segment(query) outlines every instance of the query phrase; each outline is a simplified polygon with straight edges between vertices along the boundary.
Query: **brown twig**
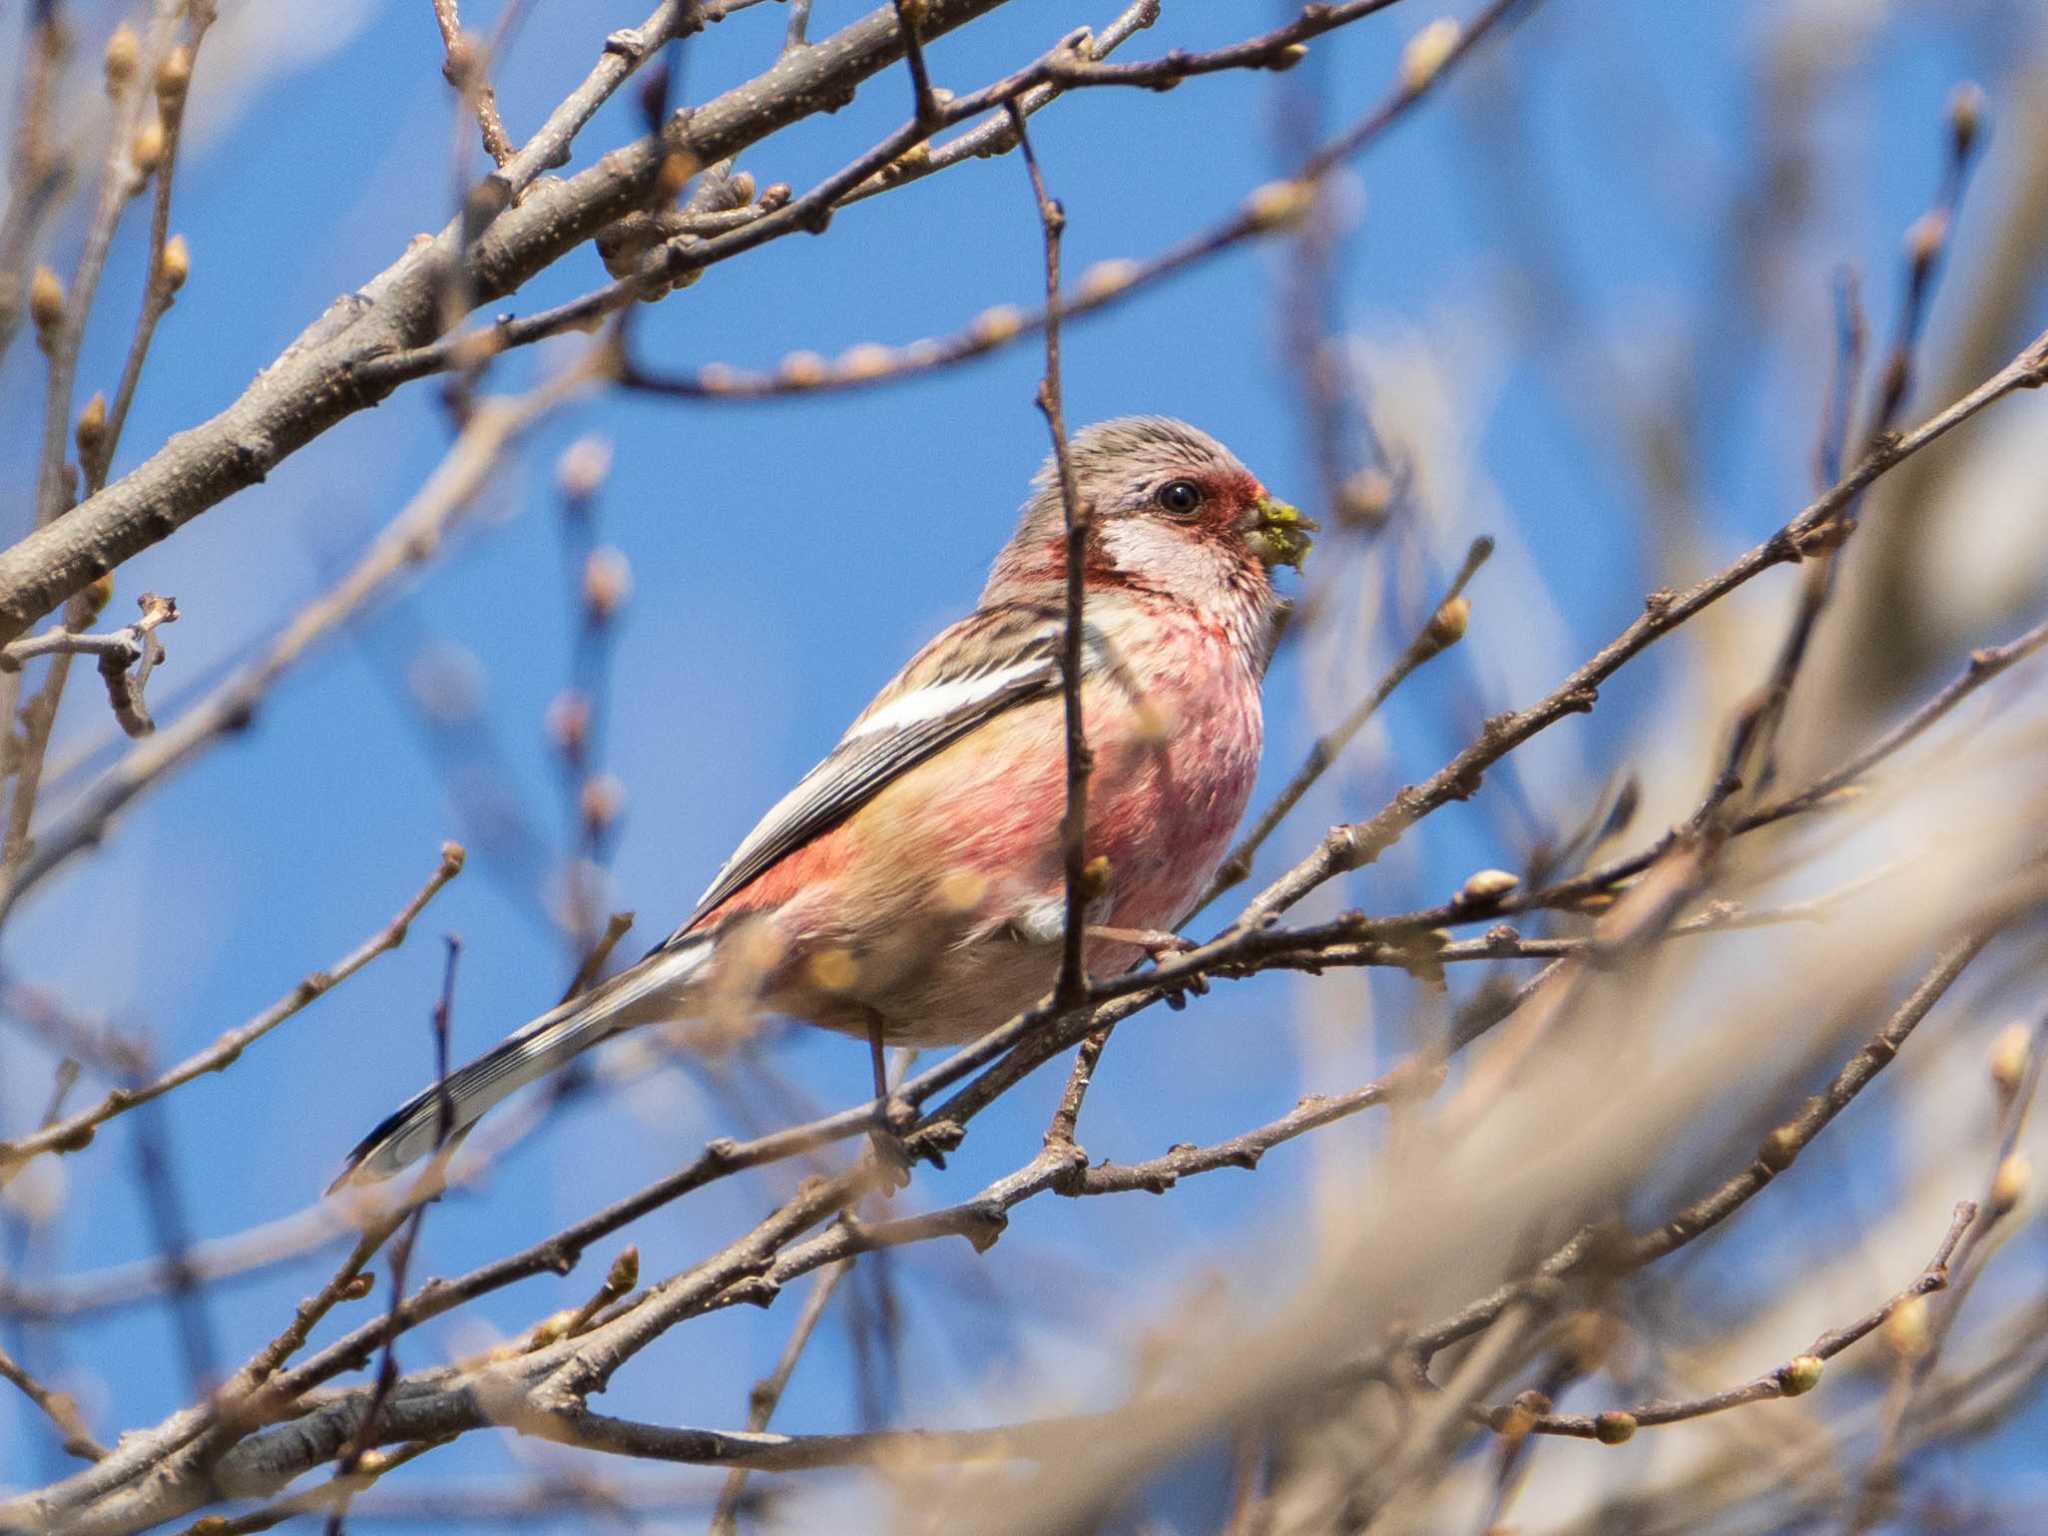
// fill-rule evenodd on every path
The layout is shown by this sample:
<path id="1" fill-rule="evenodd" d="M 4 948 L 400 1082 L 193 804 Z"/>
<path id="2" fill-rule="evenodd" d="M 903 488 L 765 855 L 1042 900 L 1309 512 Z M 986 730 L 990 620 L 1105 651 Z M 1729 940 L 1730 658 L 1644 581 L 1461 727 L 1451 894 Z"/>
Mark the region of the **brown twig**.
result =
<path id="1" fill-rule="evenodd" d="M 441 1102 L 434 1143 L 435 1158 L 424 1183 L 437 1181 L 442 1161 L 441 1154 L 453 1130 L 453 1104 L 446 1091 L 449 1069 L 449 1031 L 455 981 L 461 946 L 458 938 L 451 933 L 444 938 L 446 952 L 441 991 L 430 1018 L 437 1086 Z M 378 1418 L 399 1380 L 395 1330 L 387 1336 L 360 1427 L 337 1458 L 335 1482 L 344 1483 L 358 1472 L 367 1453 L 377 1444 Z M 409 1268 L 427 1209 L 424 1199 L 414 1205 L 390 1257 L 390 1300 L 386 1316 L 394 1315 L 404 1304 Z M 348 1506 L 348 1495 L 342 1494 L 330 1510 L 326 1536 L 341 1536 Z"/>
<path id="2" fill-rule="evenodd" d="M 156 330 L 189 275 L 190 259 L 182 237 L 172 240 L 169 227 L 172 193 L 192 72 L 202 40 L 216 16 L 213 0 L 187 6 L 186 42 L 168 52 L 156 66 L 154 88 L 164 137 L 162 158 L 156 173 L 142 305 L 100 443 L 91 454 L 81 454 L 87 496 L 104 488 Z"/>
<path id="3" fill-rule="evenodd" d="M 749 1397 L 746 1431 L 757 1434 L 766 1430 L 795 1370 L 838 1284 L 851 1272 L 853 1265 L 851 1259 L 824 1268 L 812 1285 L 771 1375 L 756 1383 Z M 749 1475 L 743 1468 L 728 1474 L 710 1524 L 710 1536 L 737 1536 L 739 1510 Z"/>
<path id="4" fill-rule="evenodd" d="M 1302 766 L 1224 861 L 1190 918 L 1209 906 L 1219 895 L 1249 877 L 1257 850 L 1398 687 L 1414 672 L 1456 644 L 1465 632 L 1469 608 L 1462 591 L 1493 551 L 1493 539 L 1482 537 L 1474 540 L 1446 593 L 1421 629 L 1376 685 L 1333 730 L 1317 738 Z"/>
<path id="5" fill-rule="evenodd" d="M 525 396 L 482 403 L 432 476 L 356 564 L 296 617 L 257 660 L 218 686 L 179 718 L 132 749 L 54 825 L 38 836 L 34 852 L 0 889 L 0 919 L 10 912 L 23 893 L 76 853 L 98 842 L 112 818 L 138 796 L 215 743 L 246 726 L 274 684 L 319 642 L 370 603 L 405 571 L 432 558 L 494 473 L 506 451 L 546 412 L 589 385 L 585 372 L 574 370 Z"/>
<path id="6" fill-rule="evenodd" d="M 502 167 L 514 156 L 515 150 L 507 136 L 490 79 L 488 54 L 477 40 L 465 33 L 460 22 L 458 0 L 432 0 L 432 7 L 444 48 L 443 76 L 477 119 L 483 145 L 495 165 Z"/>
<path id="7" fill-rule="evenodd" d="M 1064 515 L 1064 616 L 1060 654 L 1064 716 L 1065 794 L 1061 839 L 1065 899 L 1060 970 L 1054 993 L 1056 1005 L 1071 1006 L 1084 996 L 1088 988 L 1085 958 L 1087 909 L 1115 871 L 1098 876 L 1091 872 L 1085 850 L 1088 782 L 1094 765 L 1082 715 L 1086 635 L 1084 617 L 1085 577 L 1092 508 L 1080 498 L 1069 455 L 1063 403 L 1057 306 L 1061 285 L 1061 241 L 1065 223 L 1064 210 L 1049 196 L 1020 108 L 1012 101 L 1005 105 L 1021 150 L 1043 235 L 1047 315 L 1044 371 L 1035 400 L 1047 423 Z"/>
<path id="8" fill-rule="evenodd" d="M 90 1461 L 98 1461 L 108 1454 L 92 1435 L 79 1412 L 75 1400 L 68 1394 L 45 1387 L 26 1371 L 4 1350 L 0 1350 L 0 1377 L 16 1386 L 51 1422 L 60 1433 L 62 1446 L 66 1453 Z"/>
<path id="9" fill-rule="evenodd" d="M 1858 1320 L 1820 1335 L 1805 1351 L 1746 1383 L 1718 1392 L 1681 1400 L 1658 1400 L 1596 1414 L 1560 1414 L 1503 1406 L 1475 1411 L 1474 1418 L 1499 1432 L 1535 1433 L 1597 1440 L 1609 1444 L 1623 1443 L 1638 1430 L 1683 1422 L 1758 1402 L 1802 1395 L 1820 1383 L 1823 1364 L 1879 1328 L 1906 1303 L 1945 1289 L 1949 1284 L 1951 1259 L 1978 1211 L 1974 1203 L 1958 1203 L 1943 1242 L 1920 1274 L 1907 1286 Z"/>
<path id="10" fill-rule="evenodd" d="M 144 1085 L 114 1090 L 96 1104 L 17 1141 L 0 1143 L 0 1185 L 13 1176 L 28 1160 L 43 1152 L 76 1152 L 90 1143 L 98 1125 L 206 1074 L 226 1070 L 252 1044 L 373 961 L 403 943 L 413 920 L 462 868 L 465 856 L 460 844 L 443 844 L 439 865 L 429 879 L 386 926 L 327 969 L 311 973 L 282 998 L 245 1023 L 224 1033 L 212 1044 Z"/>

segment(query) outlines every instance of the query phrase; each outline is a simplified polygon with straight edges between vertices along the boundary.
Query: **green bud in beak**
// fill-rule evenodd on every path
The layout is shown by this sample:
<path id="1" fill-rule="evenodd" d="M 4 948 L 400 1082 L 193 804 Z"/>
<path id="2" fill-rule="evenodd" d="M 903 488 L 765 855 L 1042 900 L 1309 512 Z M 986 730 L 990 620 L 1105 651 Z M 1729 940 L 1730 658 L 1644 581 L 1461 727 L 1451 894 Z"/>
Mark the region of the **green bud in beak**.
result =
<path id="1" fill-rule="evenodd" d="M 1255 554 L 1268 566 L 1288 565 L 1300 571 L 1302 561 L 1312 543 L 1311 535 L 1320 531 L 1317 523 L 1303 516 L 1295 507 L 1270 497 L 1263 497 L 1256 502 L 1247 532 L 1247 541 Z"/>

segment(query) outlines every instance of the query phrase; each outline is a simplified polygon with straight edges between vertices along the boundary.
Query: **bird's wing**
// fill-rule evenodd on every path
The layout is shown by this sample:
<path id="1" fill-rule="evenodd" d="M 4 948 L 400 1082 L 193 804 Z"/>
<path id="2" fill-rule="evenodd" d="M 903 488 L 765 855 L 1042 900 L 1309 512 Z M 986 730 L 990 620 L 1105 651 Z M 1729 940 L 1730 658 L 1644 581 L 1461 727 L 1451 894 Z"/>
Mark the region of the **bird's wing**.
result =
<path id="1" fill-rule="evenodd" d="M 731 895 L 793 851 L 850 815 L 901 775 L 1008 708 L 1059 691 L 1061 619 L 1037 605 L 1015 604 L 978 612 L 937 637 L 870 705 L 827 756 L 767 813 L 727 861 L 690 916 L 660 948 L 672 945 Z"/>

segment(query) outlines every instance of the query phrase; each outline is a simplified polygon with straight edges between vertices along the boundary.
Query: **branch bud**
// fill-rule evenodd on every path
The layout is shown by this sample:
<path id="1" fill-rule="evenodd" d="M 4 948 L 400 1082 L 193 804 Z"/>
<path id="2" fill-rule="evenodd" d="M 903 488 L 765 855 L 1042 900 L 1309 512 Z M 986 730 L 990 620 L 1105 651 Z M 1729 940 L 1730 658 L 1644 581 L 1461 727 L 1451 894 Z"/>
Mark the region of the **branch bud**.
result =
<path id="1" fill-rule="evenodd" d="M 175 116 L 183 107 L 189 88 L 193 64 L 192 52 L 188 46 L 181 44 L 172 49 L 158 68 L 154 84 L 159 104 L 167 116 Z"/>
<path id="2" fill-rule="evenodd" d="M 626 797 L 623 783 L 614 775 L 598 775 L 585 781 L 579 796 L 579 810 L 585 825 L 594 831 L 603 831 L 616 823 L 622 813 Z"/>
<path id="3" fill-rule="evenodd" d="M 608 476 L 612 460 L 612 447 L 606 439 L 593 435 L 577 438 L 557 460 L 556 477 L 559 492 L 574 510 L 580 510 L 595 496 Z"/>
<path id="4" fill-rule="evenodd" d="M 1498 869 L 1485 869 L 1471 874 L 1453 899 L 1456 906 L 1491 905 L 1517 888 L 1521 882 L 1519 877 L 1510 872 Z"/>
<path id="5" fill-rule="evenodd" d="M 613 547 L 606 546 L 592 551 L 586 562 L 583 583 L 583 598 L 592 622 L 602 623 L 611 619 L 631 594 L 631 567 L 624 553 Z"/>
<path id="6" fill-rule="evenodd" d="M 1914 221 L 1908 230 L 1905 243 L 1907 259 L 1915 269 L 1925 269 L 1938 257 L 1947 239 L 1949 223 L 1946 212 L 1933 208 Z"/>
<path id="7" fill-rule="evenodd" d="M 137 172 L 145 179 L 155 172 L 162 161 L 166 146 L 166 132 L 160 119 L 153 118 L 138 128 L 130 147 L 130 159 Z"/>
<path id="8" fill-rule="evenodd" d="M 1886 1318 L 1883 1328 L 1884 1340 L 1898 1358 L 1909 1360 L 1916 1359 L 1925 1353 L 1929 1343 L 1929 1308 L 1924 1296 L 1914 1296 L 1902 1303 Z"/>
<path id="9" fill-rule="evenodd" d="M 2002 1160 L 1995 1174 L 1989 1196 L 1990 1214 L 1993 1219 L 2005 1216 L 2024 1200 L 2031 1186 L 2031 1163 L 2025 1152 L 2015 1151 Z"/>
<path id="10" fill-rule="evenodd" d="M 981 312 L 972 323 L 971 333 L 976 343 L 988 347 L 1000 345 L 1016 337 L 1023 329 L 1025 316 L 1016 306 L 1004 304 L 991 307 Z"/>
<path id="11" fill-rule="evenodd" d="M 629 1245 L 615 1259 L 608 1273 L 604 1289 L 615 1296 L 622 1295 L 637 1285 L 640 1262 L 637 1246 Z"/>
<path id="12" fill-rule="evenodd" d="M 48 266 L 38 266 L 33 273 L 30 284 L 29 311 L 40 341 L 46 351 L 52 345 L 55 331 L 63 319 L 65 293 L 61 279 Z"/>
<path id="13" fill-rule="evenodd" d="M 1376 529 L 1384 523 L 1393 499 L 1394 487 L 1391 477 L 1381 468 L 1371 467 L 1359 471 L 1345 480 L 1339 494 L 1336 510 L 1339 520 L 1369 529 Z"/>
<path id="14" fill-rule="evenodd" d="M 1461 595 L 1445 601 L 1432 617 L 1427 629 L 1427 638 L 1439 650 L 1446 649 L 1461 640 L 1466 633 L 1471 607 L 1469 600 Z"/>
<path id="15" fill-rule="evenodd" d="M 1297 180 L 1279 180 L 1264 184 L 1253 191 L 1247 199 L 1247 214 L 1257 228 L 1264 230 L 1279 229 L 1298 222 L 1309 210 L 1314 201 L 1314 188 L 1309 183 Z"/>
<path id="16" fill-rule="evenodd" d="M 1801 1396 L 1811 1391 L 1821 1380 L 1826 1363 L 1819 1357 L 1809 1354 L 1796 1357 L 1777 1371 L 1777 1379 L 1782 1395 L 1788 1397 Z"/>
<path id="17" fill-rule="evenodd" d="M 544 717 L 544 731 L 557 750 L 570 759 L 578 758 L 586 746 L 591 718 L 591 706 L 588 696 L 581 691 L 571 689 L 558 694 L 547 707 Z"/>
<path id="18" fill-rule="evenodd" d="M 1446 17 L 1431 22 L 1412 38 L 1402 53 L 1400 68 L 1400 85 L 1410 95 L 1427 89 L 1458 46 L 1463 35 L 1459 21 Z"/>
<path id="19" fill-rule="evenodd" d="M 1636 1416 L 1624 1411 L 1607 1411 L 1599 1414 L 1595 1421 L 1596 1438 L 1604 1445 L 1618 1445 L 1626 1442 L 1634 1436 L 1638 1427 Z"/>
<path id="20" fill-rule="evenodd" d="M 109 37 L 105 49 L 103 61 L 106 89 L 110 97 L 118 97 L 134 77 L 140 63 L 140 41 L 132 27 L 123 22 Z"/>
<path id="21" fill-rule="evenodd" d="M 1969 155 L 1981 127 L 1986 98 L 1982 87 L 1971 80 L 1959 84 L 1952 93 L 1948 105 L 1948 115 L 1952 138 L 1952 152 L 1959 161 Z"/>
<path id="22" fill-rule="evenodd" d="M 2009 1101 L 2018 1091 L 2025 1073 L 2031 1050 L 2031 1034 L 2027 1024 L 2016 1022 L 2007 1026 L 1994 1041 L 1988 1063 L 1990 1074 L 2001 1101 Z"/>
<path id="23" fill-rule="evenodd" d="M 887 347 L 877 343 L 869 342 L 855 345 L 841 354 L 834 368 L 837 375 L 841 380 L 862 381 L 882 377 L 891 371 L 893 364 L 892 355 Z"/>
<path id="24" fill-rule="evenodd" d="M 105 445 L 107 421 L 107 403 L 103 392 L 95 392 L 78 415 L 75 427 L 75 440 L 82 462 L 89 467 L 97 463 Z"/>
<path id="25" fill-rule="evenodd" d="M 1139 270 L 1137 263 L 1124 257 L 1097 262 L 1082 275 L 1079 292 L 1082 301 L 1091 303 L 1103 300 L 1128 287 L 1135 281 Z"/>
<path id="26" fill-rule="evenodd" d="M 162 256 L 161 273 L 166 293 L 175 294 L 187 280 L 190 270 L 190 256 L 188 243 L 182 234 L 174 234 L 166 241 Z"/>
<path id="27" fill-rule="evenodd" d="M 830 375 L 830 366 L 825 358 L 815 351 L 801 350 L 788 354 L 782 361 L 778 369 L 778 378 L 781 383 L 798 388 L 812 388 L 824 384 Z"/>

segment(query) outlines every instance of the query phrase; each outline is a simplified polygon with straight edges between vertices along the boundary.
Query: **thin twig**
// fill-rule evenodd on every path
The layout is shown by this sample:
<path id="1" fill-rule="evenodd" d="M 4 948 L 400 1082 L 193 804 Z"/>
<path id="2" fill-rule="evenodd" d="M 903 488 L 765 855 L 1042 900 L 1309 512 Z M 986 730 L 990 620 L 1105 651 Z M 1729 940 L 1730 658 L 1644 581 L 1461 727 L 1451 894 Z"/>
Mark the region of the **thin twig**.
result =
<path id="1" fill-rule="evenodd" d="M 66 1453 L 92 1462 L 102 1459 L 107 1453 L 90 1432 L 79 1412 L 75 1400 L 68 1394 L 45 1387 L 26 1371 L 4 1350 L 0 1350 L 0 1376 L 15 1386 L 47 1417 L 60 1433 L 62 1446 Z"/>
<path id="2" fill-rule="evenodd" d="M 443 75 L 476 117 L 485 150 L 497 166 L 502 167 L 515 155 L 499 112 L 495 90 L 489 79 L 489 59 L 481 44 L 462 31 L 457 0 L 432 0 L 432 7 L 444 48 Z"/>
<path id="3" fill-rule="evenodd" d="M 245 1023 L 220 1035 L 212 1044 L 145 1084 L 110 1091 L 99 1103 L 17 1141 L 0 1143 L 0 1185 L 12 1177 L 24 1163 L 42 1152 L 76 1152 L 91 1143 L 97 1126 L 208 1073 L 224 1071 L 252 1044 L 373 961 L 403 943 L 413 920 L 463 866 L 465 855 L 459 843 L 444 843 L 438 868 L 386 926 L 327 969 L 311 973 L 283 997 Z"/>
<path id="4" fill-rule="evenodd" d="M 765 1431 L 838 1284 L 852 1271 L 853 1263 L 849 1260 L 823 1268 L 810 1289 L 771 1375 L 756 1383 L 749 1397 L 747 1429 L 751 1434 Z M 739 1509 L 749 1475 L 743 1468 L 728 1474 L 709 1528 L 711 1536 L 737 1536 Z"/>
<path id="5" fill-rule="evenodd" d="M 1945 1289 L 1949 1284 L 1951 1258 L 1978 1211 L 1975 1203 L 1964 1201 L 1956 1207 L 1945 1239 L 1919 1275 L 1906 1287 L 1855 1322 L 1823 1333 L 1802 1353 L 1740 1386 L 1684 1400 L 1657 1400 L 1603 1413 L 1560 1415 L 1545 1410 L 1534 1415 L 1506 1406 L 1474 1411 L 1474 1419 L 1500 1432 L 1536 1433 L 1623 1443 L 1638 1430 L 1682 1422 L 1758 1402 L 1802 1395 L 1819 1384 L 1822 1364 L 1873 1332 L 1908 1302 Z"/>
<path id="6" fill-rule="evenodd" d="M 1221 894 L 1249 877 L 1256 852 L 1355 736 L 1411 674 L 1458 642 L 1464 634 L 1468 609 L 1462 591 L 1493 551 L 1493 539 L 1483 536 L 1472 543 L 1445 596 L 1432 611 L 1431 616 L 1369 694 L 1332 730 L 1317 739 L 1301 767 L 1248 833 L 1227 856 L 1189 918 L 1198 914 Z"/>
<path id="7" fill-rule="evenodd" d="M 1049 195 L 1028 134 L 1023 112 L 1012 100 L 1005 105 L 1017 137 L 1043 233 L 1047 314 L 1044 372 L 1035 399 L 1047 422 L 1064 515 L 1064 618 L 1060 653 L 1064 717 L 1065 791 L 1061 838 L 1065 900 L 1060 971 L 1054 992 L 1056 1005 L 1071 1006 L 1086 995 L 1085 929 L 1088 906 L 1116 871 L 1097 879 L 1090 870 L 1085 851 L 1088 782 L 1094 766 L 1083 715 L 1085 575 L 1092 509 L 1080 498 L 1069 454 L 1063 406 L 1058 308 L 1064 211 Z"/>

